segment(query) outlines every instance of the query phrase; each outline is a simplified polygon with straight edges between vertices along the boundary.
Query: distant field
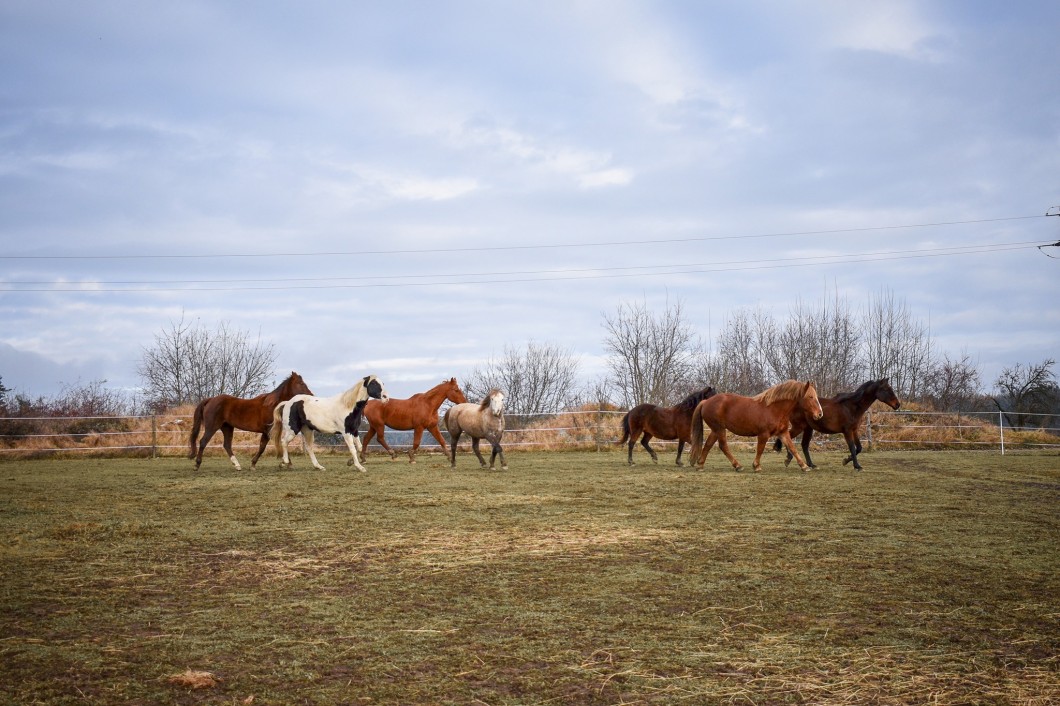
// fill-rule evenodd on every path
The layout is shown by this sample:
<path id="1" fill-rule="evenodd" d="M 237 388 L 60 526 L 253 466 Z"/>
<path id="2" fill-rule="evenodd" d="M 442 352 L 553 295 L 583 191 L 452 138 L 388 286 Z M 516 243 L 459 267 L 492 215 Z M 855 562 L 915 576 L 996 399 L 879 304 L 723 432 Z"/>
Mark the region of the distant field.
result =
<path id="1" fill-rule="evenodd" d="M 439 455 L 423 456 L 415 466 L 373 454 L 366 475 L 349 470 L 340 456 L 324 456 L 325 472 L 314 471 L 300 452 L 287 472 L 267 458 L 257 471 L 235 471 L 225 459 L 211 455 L 197 474 L 185 458 L 2 461 L 0 471 L 0 702 L 23 704 L 487 704 L 1060 703 L 1060 455 L 966 452 L 880 452 L 863 455 L 864 473 L 840 466 L 840 452 L 817 451 L 818 471 L 785 469 L 780 455 L 767 453 L 762 474 L 734 473 L 715 449 L 704 471 L 674 468 L 670 451 L 659 465 L 626 466 L 624 449 L 595 452 L 510 452 L 510 472 L 480 471 L 470 454 L 461 452 L 456 472 Z"/>

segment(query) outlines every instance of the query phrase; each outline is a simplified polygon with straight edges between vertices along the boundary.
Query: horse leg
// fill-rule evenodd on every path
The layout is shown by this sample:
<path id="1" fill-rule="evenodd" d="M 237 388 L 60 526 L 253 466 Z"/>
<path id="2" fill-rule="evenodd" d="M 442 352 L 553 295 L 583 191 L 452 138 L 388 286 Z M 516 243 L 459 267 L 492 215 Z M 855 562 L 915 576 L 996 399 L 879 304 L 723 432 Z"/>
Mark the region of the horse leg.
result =
<path id="1" fill-rule="evenodd" d="M 807 465 L 811 468 L 816 468 L 816 466 L 813 462 L 810 453 L 810 442 L 814 432 L 812 428 L 807 427 L 803 435 L 801 444 Z"/>
<path id="2" fill-rule="evenodd" d="M 438 443 L 442 450 L 447 456 L 448 452 L 448 448 L 436 423 L 432 426 L 425 427 L 432 435 Z"/>
<path id="3" fill-rule="evenodd" d="M 252 470 L 256 469 L 256 464 L 266 449 L 270 438 L 269 431 L 264 431 L 261 435 L 258 451 L 254 455 L 252 458 Z"/>
<path id="4" fill-rule="evenodd" d="M 236 470 L 241 470 L 241 467 L 232 450 L 232 443 L 234 428 L 232 425 L 226 423 L 222 425 L 221 429 L 223 437 L 223 447 L 228 454 L 230 460 Z"/>
<path id="5" fill-rule="evenodd" d="M 635 465 L 633 459 L 633 451 L 637 440 L 634 435 L 630 435 L 628 443 L 628 465 L 632 466 Z"/>
<path id="6" fill-rule="evenodd" d="M 790 435 L 786 429 L 780 436 L 782 442 L 789 452 L 794 458 L 798 464 L 801 470 L 806 471 L 808 467 L 800 455 L 799 455 Z"/>
<path id="7" fill-rule="evenodd" d="M 217 428 L 208 422 L 204 424 L 203 435 L 201 438 L 195 458 L 195 470 L 199 469 L 205 449 L 217 430 Z"/>
<path id="8" fill-rule="evenodd" d="M 387 452 L 392 460 L 395 458 L 396 454 L 387 443 L 385 439 L 385 425 L 381 424 L 378 429 L 374 429 L 379 443 Z M 369 439 L 367 435 L 363 446 L 367 446 Z M 373 428 L 370 427 L 369 432 L 373 432 Z"/>
<path id="9" fill-rule="evenodd" d="M 857 456 L 861 450 L 859 440 L 853 432 L 848 431 L 844 431 L 844 436 L 847 443 L 850 454 L 843 462 L 843 465 L 853 462 L 855 470 L 863 470 L 857 459 Z"/>
<path id="10" fill-rule="evenodd" d="M 495 460 L 499 454 L 500 457 L 502 470 L 508 470 L 508 466 L 501 446 L 499 440 L 495 441 L 491 439 L 490 441 L 492 448 L 490 464 L 491 471 L 494 467 Z"/>
<path id="11" fill-rule="evenodd" d="M 450 431 L 451 442 L 450 443 L 450 450 L 451 468 L 456 469 L 456 454 L 458 442 L 462 432 L 458 430 L 454 432 Z"/>
<path id="12" fill-rule="evenodd" d="M 685 440 L 679 439 L 676 461 L 676 466 L 680 467 L 684 466 L 681 459 L 683 450 L 685 445 Z"/>
<path id="13" fill-rule="evenodd" d="M 347 466 L 355 466 L 360 472 L 366 472 L 366 470 L 358 458 L 358 439 L 351 434 L 343 432 L 342 437 L 346 444 L 351 454 L 351 458 L 347 462 Z"/>
<path id="14" fill-rule="evenodd" d="M 423 427 L 417 427 L 414 431 L 413 445 L 411 450 L 409 452 L 409 461 L 411 465 L 416 463 L 415 457 L 422 438 L 423 431 Z"/>
<path id="15" fill-rule="evenodd" d="M 762 472 L 761 462 L 761 458 L 766 444 L 769 438 L 769 433 L 759 434 L 757 438 L 756 454 L 753 463 L 753 470 L 756 472 Z"/>
<path id="16" fill-rule="evenodd" d="M 479 448 L 480 438 L 472 436 L 472 448 L 480 463 L 481 468 L 486 468 L 487 466 L 486 462 L 481 453 Z"/>
<path id="17" fill-rule="evenodd" d="M 308 426 L 301 430 L 303 442 L 303 446 L 306 452 L 309 456 L 313 467 L 319 470 L 327 470 L 318 461 L 315 455 L 313 447 L 315 434 Z"/>
<path id="18" fill-rule="evenodd" d="M 645 431 L 641 439 L 640 443 L 647 451 L 650 455 L 654 463 L 658 463 L 658 457 L 656 453 L 649 444 L 649 440 L 652 438 L 651 434 Z"/>
<path id="19" fill-rule="evenodd" d="M 732 455 L 727 442 L 727 432 L 723 426 L 716 431 L 712 430 L 711 436 L 716 436 L 718 445 L 722 452 L 730 462 L 736 471 L 742 470 L 742 466 L 736 458 Z"/>
<path id="20" fill-rule="evenodd" d="M 290 468 L 292 464 L 289 457 L 288 446 L 294 437 L 286 426 L 281 432 L 281 438 L 282 458 L 280 464 L 281 468 Z"/>

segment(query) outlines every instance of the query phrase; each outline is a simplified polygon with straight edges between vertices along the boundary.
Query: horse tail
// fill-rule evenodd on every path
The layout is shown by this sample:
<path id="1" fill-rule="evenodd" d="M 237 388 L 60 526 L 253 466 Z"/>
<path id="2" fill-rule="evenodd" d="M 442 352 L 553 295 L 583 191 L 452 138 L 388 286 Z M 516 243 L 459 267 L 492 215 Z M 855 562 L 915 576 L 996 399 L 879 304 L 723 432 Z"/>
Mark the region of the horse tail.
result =
<path id="1" fill-rule="evenodd" d="M 448 432 L 449 428 L 448 422 L 452 408 L 453 407 L 448 407 L 443 416 L 443 426 Z"/>
<path id="2" fill-rule="evenodd" d="M 703 442 L 703 428 L 702 411 L 703 401 L 696 406 L 691 419 L 691 436 L 689 456 L 691 466 L 696 465 Z"/>
<path id="3" fill-rule="evenodd" d="M 774 442 L 774 452 L 780 452 L 783 448 L 783 443 L 780 437 L 777 437 Z"/>
<path id="4" fill-rule="evenodd" d="M 204 407 L 210 398 L 205 398 L 199 402 L 194 411 L 192 428 L 190 433 L 189 442 L 189 448 L 188 459 L 195 458 L 196 454 L 196 442 L 199 435 L 202 424 L 204 412 Z"/>
<path id="5" fill-rule="evenodd" d="M 622 439 L 616 442 L 616 445 L 620 445 L 625 443 L 629 440 L 631 433 L 631 429 L 629 419 L 631 413 L 627 413 L 623 418 L 621 423 L 623 434 Z"/>
<path id="6" fill-rule="evenodd" d="M 282 417 L 283 409 L 287 402 L 281 402 L 274 407 L 273 414 L 273 420 L 269 430 L 270 440 L 274 445 L 278 456 L 282 458 L 283 454 L 282 443 Z"/>

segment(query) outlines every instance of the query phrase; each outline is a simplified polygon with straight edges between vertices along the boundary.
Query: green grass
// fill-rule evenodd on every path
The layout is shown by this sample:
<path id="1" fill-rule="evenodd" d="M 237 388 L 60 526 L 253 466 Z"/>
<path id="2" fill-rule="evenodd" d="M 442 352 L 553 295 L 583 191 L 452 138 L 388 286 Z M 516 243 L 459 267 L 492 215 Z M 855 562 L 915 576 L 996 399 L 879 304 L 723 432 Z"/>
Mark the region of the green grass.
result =
<path id="1" fill-rule="evenodd" d="M 0 699 L 19 704 L 282 704 L 1057 703 L 1060 689 L 1060 456 L 965 452 L 865 453 L 862 474 L 840 465 L 840 452 L 818 452 L 818 471 L 784 469 L 780 455 L 767 454 L 762 474 L 734 473 L 720 455 L 711 455 L 704 471 L 675 468 L 670 453 L 655 467 L 638 451 L 638 467 L 626 467 L 624 449 L 605 452 L 509 453 L 510 472 L 480 471 L 470 454 L 460 453 L 456 472 L 439 456 L 423 456 L 415 466 L 373 454 L 366 475 L 349 470 L 340 456 L 321 457 L 328 471 L 314 471 L 300 453 L 286 472 L 268 458 L 257 471 L 236 471 L 221 457 L 209 457 L 197 474 L 187 459 L 49 460 L 0 462 Z M 170 680 L 187 669 L 211 672 L 217 684 L 196 689 Z"/>

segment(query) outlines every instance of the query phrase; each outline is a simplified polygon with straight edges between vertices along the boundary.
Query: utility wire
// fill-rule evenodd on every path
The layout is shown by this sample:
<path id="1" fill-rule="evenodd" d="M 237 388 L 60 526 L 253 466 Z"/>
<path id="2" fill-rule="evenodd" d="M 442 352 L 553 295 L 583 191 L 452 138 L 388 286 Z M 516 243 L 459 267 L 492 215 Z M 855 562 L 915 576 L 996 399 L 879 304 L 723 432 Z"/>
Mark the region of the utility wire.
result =
<path id="1" fill-rule="evenodd" d="M 385 280 L 410 280 L 436 278 L 503 277 L 534 275 L 564 275 L 639 271 L 646 274 L 667 274 L 667 272 L 650 273 L 646 270 L 669 270 L 675 268 L 725 267 L 759 263 L 761 259 L 689 263 L 583 268 L 416 274 L 327 277 L 293 277 L 281 278 L 170 280 L 115 280 L 111 281 L 83 280 L 66 282 L 44 281 L 13 281 L 6 284 L 21 286 L 32 285 L 43 285 L 77 287 L 96 286 L 234 284 L 288 283 L 297 282 L 365 282 Z M 896 259 L 901 255 L 916 256 L 958 254 L 971 254 L 1009 250 L 1035 246 L 1039 241 L 982 244 L 913 250 L 897 250 L 785 258 L 785 262 L 822 261 L 813 264 L 827 264 L 832 261 L 850 258 L 883 259 Z M 44 291 L 40 290 L 19 290 L 24 291 Z"/>
<path id="2" fill-rule="evenodd" d="M 359 278 L 355 284 L 323 284 L 217 287 L 129 288 L 111 289 L 94 287 L 85 289 L 83 283 L 74 283 L 62 288 L 56 287 L 0 290 L 7 294 L 28 292 L 87 293 L 123 293 L 203 292 L 394 288 L 537 282 L 547 282 L 727 272 L 765 270 L 838 264 L 850 264 L 979 254 L 1036 248 L 1038 240 L 1027 243 L 1010 243 L 915 251 L 904 251 L 796 258 L 790 258 L 779 262 L 763 263 L 759 260 L 722 263 L 702 263 L 691 265 L 671 265 L 605 268 L 585 270 L 550 270 L 503 273 L 477 273 L 458 275 L 421 275 Z M 399 279 L 457 277 L 486 277 L 486 279 L 405 282 L 365 282 L 366 279 Z M 630 272 L 626 270 L 674 268 L 687 268 L 656 272 Z M 348 281 L 354 278 L 327 278 L 322 280 L 296 279 L 292 281 Z M 534 274 L 557 276 L 524 277 Z M 74 290 L 71 286 L 83 287 Z M 587 272 L 597 274 L 577 274 Z"/>
<path id="3" fill-rule="evenodd" d="M 280 252 L 274 253 L 178 254 L 42 255 L 0 255 L 0 260 L 130 260 L 163 259 L 174 260 L 189 259 L 270 258 L 342 257 L 350 256 L 485 252 L 605 247 L 740 240 L 878 232 L 908 229 L 1001 222 L 1040 218 L 1044 216 L 1037 215 L 998 218 L 840 229 L 697 237 L 575 243 L 402 249 L 317 252 Z"/>

